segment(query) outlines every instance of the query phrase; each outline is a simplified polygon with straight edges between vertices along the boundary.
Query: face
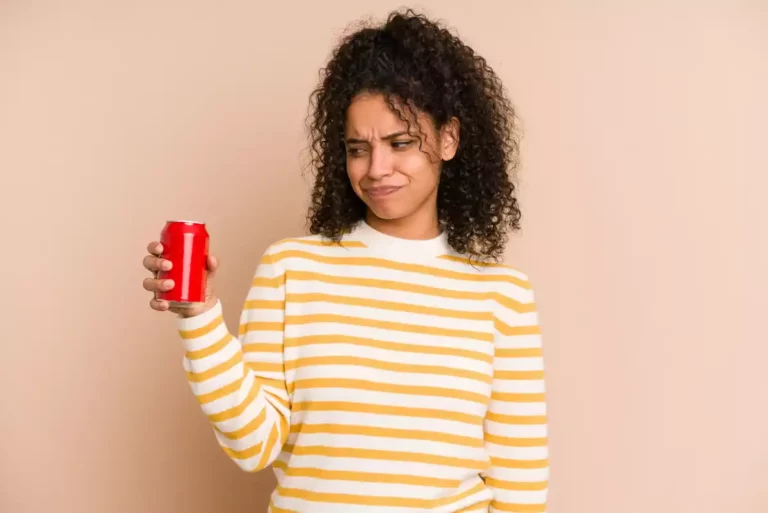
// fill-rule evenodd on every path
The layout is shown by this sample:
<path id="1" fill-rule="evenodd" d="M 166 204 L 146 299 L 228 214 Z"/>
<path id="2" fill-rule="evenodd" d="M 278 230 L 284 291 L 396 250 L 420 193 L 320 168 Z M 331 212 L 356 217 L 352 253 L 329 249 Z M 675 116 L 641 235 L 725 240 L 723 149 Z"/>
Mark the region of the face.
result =
<path id="1" fill-rule="evenodd" d="M 455 156 L 458 145 L 458 123 L 453 122 L 440 129 L 436 129 L 430 117 L 423 113 L 418 113 L 417 125 L 408 132 L 408 124 L 392 111 L 383 96 L 378 94 L 361 94 L 354 99 L 347 111 L 346 126 L 346 168 L 352 186 L 355 192 L 367 206 L 369 215 L 384 221 L 401 220 L 420 215 L 432 216 L 436 219 L 437 193 L 441 164 Z M 422 139 L 420 147 L 419 133 Z"/>

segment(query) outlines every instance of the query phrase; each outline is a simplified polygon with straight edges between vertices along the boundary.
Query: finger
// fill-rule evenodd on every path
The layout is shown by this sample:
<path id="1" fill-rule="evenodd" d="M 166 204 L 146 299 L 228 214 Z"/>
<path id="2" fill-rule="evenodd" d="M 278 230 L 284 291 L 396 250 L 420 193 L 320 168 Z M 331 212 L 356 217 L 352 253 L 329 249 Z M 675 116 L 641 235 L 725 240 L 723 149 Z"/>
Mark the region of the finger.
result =
<path id="1" fill-rule="evenodd" d="M 143 258 L 143 264 L 145 268 L 151 271 L 169 271 L 172 267 L 172 262 L 155 256 L 148 255 Z"/>
<path id="2" fill-rule="evenodd" d="M 167 279 L 164 280 L 160 279 L 147 278 L 143 280 L 143 286 L 145 290 L 152 292 L 162 292 L 172 290 L 175 284 L 173 280 Z"/>
<path id="3" fill-rule="evenodd" d="M 162 300 L 158 300 L 153 298 L 150 302 L 150 306 L 153 310 L 160 311 L 165 311 L 169 309 L 169 305 L 167 301 Z"/>
<path id="4" fill-rule="evenodd" d="M 217 258 L 213 256 L 209 256 L 208 259 L 207 263 L 207 267 L 210 272 L 214 272 L 218 269 L 219 265 L 219 262 Z"/>
<path id="5" fill-rule="evenodd" d="M 154 241 L 150 243 L 149 243 L 147 247 L 147 251 L 151 254 L 157 256 L 158 256 L 162 255 L 163 247 L 161 243 Z"/>

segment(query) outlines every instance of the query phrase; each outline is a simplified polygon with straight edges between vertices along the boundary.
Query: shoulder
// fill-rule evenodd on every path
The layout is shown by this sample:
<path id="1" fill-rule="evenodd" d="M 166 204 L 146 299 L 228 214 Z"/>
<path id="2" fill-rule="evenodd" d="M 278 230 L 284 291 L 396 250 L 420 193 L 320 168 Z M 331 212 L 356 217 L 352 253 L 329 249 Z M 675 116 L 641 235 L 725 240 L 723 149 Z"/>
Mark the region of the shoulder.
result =
<path id="1" fill-rule="evenodd" d="M 362 242 L 351 237 L 346 237 L 338 242 L 328 239 L 320 235 L 310 235 L 284 238 L 271 243 L 266 249 L 262 258 L 262 262 L 275 263 L 298 259 L 305 259 L 316 260 L 324 257 L 347 256 L 356 248 L 361 249 L 367 247 Z"/>
<path id="2" fill-rule="evenodd" d="M 328 239 L 320 235 L 309 235 L 304 236 L 284 238 L 270 244 L 267 249 L 267 253 L 275 253 L 290 250 L 311 250 L 311 248 L 339 249 L 350 248 L 365 248 L 366 246 L 362 242 L 351 237 L 345 237 L 339 242 Z"/>
<path id="3" fill-rule="evenodd" d="M 487 261 L 471 259 L 467 256 L 453 253 L 439 256 L 438 259 L 444 265 L 459 271 L 476 274 L 479 277 L 498 277 L 503 281 L 514 283 L 523 288 L 530 288 L 530 281 L 528 275 L 515 266 L 502 262 Z M 485 280 L 488 278 L 479 278 Z"/>
<path id="4" fill-rule="evenodd" d="M 503 307 L 511 313 L 527 313 L 535 310 L 535 300 L 533 287 L 529 275 L 513 265 L 501 262 L 470 260 L 467 256 L 455 254 L 441 255 L 438 259 L 445 268 L 472 275 L 475 281 L 482 283 L 481 288 L 488 292 L 498 305 Z"/>

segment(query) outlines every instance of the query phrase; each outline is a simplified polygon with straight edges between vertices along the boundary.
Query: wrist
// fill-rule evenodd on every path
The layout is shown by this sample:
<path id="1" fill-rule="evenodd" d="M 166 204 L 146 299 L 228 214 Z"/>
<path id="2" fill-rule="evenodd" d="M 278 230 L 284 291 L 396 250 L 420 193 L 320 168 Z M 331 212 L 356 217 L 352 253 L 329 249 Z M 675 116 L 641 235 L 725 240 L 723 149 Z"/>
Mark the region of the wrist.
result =
<path id="1" fill-rule="evenodd" d="M 205 303 L 191 307 L 178 310 L 177 313 L 178 317 L 182 319 L 186 319 L 199 316 L 209 311 L 215 307 L 218 303 L 218 298 L 215 296 L 211 296 L 206 299 Z"/>

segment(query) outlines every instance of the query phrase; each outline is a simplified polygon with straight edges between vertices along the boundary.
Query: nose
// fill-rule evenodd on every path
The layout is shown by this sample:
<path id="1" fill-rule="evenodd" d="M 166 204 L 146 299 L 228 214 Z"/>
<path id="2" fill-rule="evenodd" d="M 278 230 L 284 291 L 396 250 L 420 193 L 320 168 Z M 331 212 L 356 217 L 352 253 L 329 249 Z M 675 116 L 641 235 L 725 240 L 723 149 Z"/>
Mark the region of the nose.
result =
<path id="1" fill-rule="evenodd" d="M 392 169 L 393 165 L 391 155 L 383 148 L 379 146 L 374 146 L 371 151 L 370 166 L 367 174 L 370 180 L 376 181 L 392 174 Z"/>

